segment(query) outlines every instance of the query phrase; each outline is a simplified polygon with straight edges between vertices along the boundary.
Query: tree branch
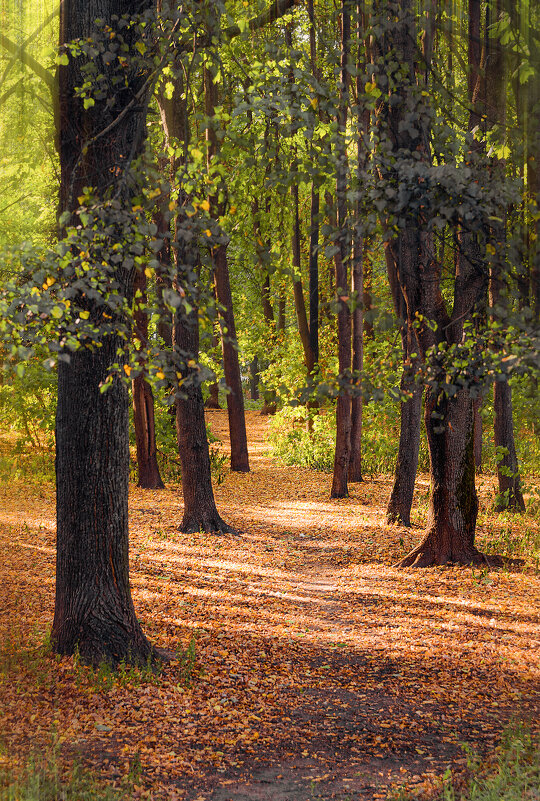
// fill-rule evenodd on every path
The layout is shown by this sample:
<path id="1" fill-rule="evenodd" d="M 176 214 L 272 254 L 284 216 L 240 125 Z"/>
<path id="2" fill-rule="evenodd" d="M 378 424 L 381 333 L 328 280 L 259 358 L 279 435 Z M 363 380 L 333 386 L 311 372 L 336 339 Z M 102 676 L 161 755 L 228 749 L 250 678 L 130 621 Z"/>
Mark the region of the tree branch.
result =
<path id="1" fill-rule="evenodd" d="M 36 75 L 42 79 L 54 97 L 55 85 L 55 81 L 54 76 L 26 51 L 24 47 L 13 42 L 0 31 L 0 45 L 12 55 L 20 59 L 22 63 L 33 71 Z"/>
<path id="2" fill-rule="evenodd" d="M 248 30 L 255 31 L 275 21 L 283 16 L 289 10 L 294 6 L 299 4 L 301 0 L 274 0 L 262 13 L 248 21 Z M 242 31 L 238 25 L 234 25 L 222 30 L 223 39 L 227 41 L 241 34 Z"/>

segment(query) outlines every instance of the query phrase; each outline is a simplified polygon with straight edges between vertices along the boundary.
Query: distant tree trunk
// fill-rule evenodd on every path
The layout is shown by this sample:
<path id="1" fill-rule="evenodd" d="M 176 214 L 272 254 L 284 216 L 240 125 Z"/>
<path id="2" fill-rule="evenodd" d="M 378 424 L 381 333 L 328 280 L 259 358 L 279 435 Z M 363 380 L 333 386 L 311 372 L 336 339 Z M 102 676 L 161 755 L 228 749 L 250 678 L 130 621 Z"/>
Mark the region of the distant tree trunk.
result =
<path id="1" fill-rule="evenodd" d="M 229 390 L 226 397 L 228 414 L 231 449 L 231 470 L 239 472 L 250 472 L 249 464 L 243 393 L 242 389 L 232 298 L 225 245 L 220 245 L 213 251 L 213 258 L 217 297 L 220 304 L 220 315 L 224 369 L 225 377 Z"/>
<path id="2" fill-rule="evenodd" d="M 413 327 L 407 321 L 407 310 L 405 300 L 398 280 L 399 240 L 388 243 L 385 249 L 388 276 L 396 315 L 402 322 L 401 334 L 403 355 L 403 369 L 400 386 L 401 391 L 407 393 L 409 398 L 400 402 L 400 436 L 393 485 L 386 512 L 387 522 L 411 526 L 410 517 L 418 465 L 422 410 L 422 388 L 411 379 L 410 370 L 410 362 L 419 363 L 418 355 L 413 361 L 412 354 L 418 351 L 418 345 Z"/>
<path id="3" fill-rule="evenodd" d="M 352 280 L 352 290 L 356 298 L 356 304 L 352 316 L 352 368 L 354 375 L 361 375 L 363 370 L 363 243 L 356 237 L 353 257 Z M 355 394 L 351 399 L 351 448 L 348 471 L 348 482 L 362 482 L 362 434 L 363 400 L 361 394 Z"/>
<path id="4" fill-rule="evenodd" d="M 221 409 L 219 401 L 219 384 L 217 379 L 208 385 L 209 394 L 205 404 L 205 409 L 217 410 Z M 217 352 L 219 344 L 219 339 L 214 328 L 212 335 L 212 346 L 213 356 Z"/>
<path id="5" fill-rule="evenodd" d="M 202 392 L 197 369 L 189 366 L 189 359 L 197 360 L 199 351 L 198 303 L 195 288 L 199 280 L 195 270 L 196 256 L 184 242 L 183 229 L 187 224 L 180 211 L 175 218 L 175 283 L 191 297 L 192 310 L 186 317 L 181 306 L 174 315 L 172 335 L 173 353 L 177 362 L 177 371 L 183 376 L 182 392 L 177 394 L 175 409 L 177 436 L 181 463 L 184 512 L 180 530 L 189 533 L 200 531 L 217 532 L 233 532 L 232 528 L 223 521 L 217 511 L 212 487 L 209 448 L 206 430 Z M 181 78 L 175 80 L 172 99 L 168 99 L 163 95 L 159 97 L 160 113 L 167 142 L 173 144 L 186 144 L 188 137 L 186 109 Z M 175 159 L 171 166 L 171 173 L 174 180 L 179 163 Z"/>
<path id="6" fill-rule="evenodd" d="M 314 180 L 311 187 L 309 263 L 308 264 L 309 276 L 309 343 L 315 367 L 318 363 L 319 359 L 319 265 L 318 261 L 320 192 Z M 314 4 L 313 0 L 308 0 L 307 7 L 310 24 L 309 31 L 311 71 L 315 79 L 319 79 L 319 72 L 317 64 L 317 51 Z M 318 117 L 321 118 L 320 108 Z"/>
<path id="7" fill-rule="evenodd" d="M 520 485 L 517 455 L 515 445 L 512 406 L 512 391 L 507 381 L 496 381 L 494 385 L 494 433 L 495 445 L 503 456 L 497 465 L 499 492 L 498 509 L 506 508 L 512 511 L 521 512 L 526 509 Z M 497 37 L 490 35 L 487 46 L 486 66 L 490 78 L 486 81 L 485 102 L 488 126 L 492 128 L 497 127 L 503 140 L 506 126 L 506 62 L 505 53 L 500 41 Z M 499 254 L 505 253 L 507 219 L 500 223 L 493 223 L 491 234 L 495 241 L 495 253 L 491 267 L 490 284 L 490 303 L 496 316 L 498 307 L 507 306 L 507 299 L 501 276 L 503 268 Z M 504 175 L 505 164 L 495 156 L 492 159 L 492 171 L 496 174 Z M 498 20 L 506 9 L 502 0 L 496 0 L 496 14 Z M 492 20 L 486 17 L 486 28 Z"/>
<path id="8" fill-rule="evenodd" d="M 250 364 L 250 394 L 251 400 L 255 401 L 259 399 L 259 372 L 258 357 L 255 355 Z"/>
<path id="9" fill-rule="evenodd" d="M 56 432 L 57 531 L 56 588 L 52 641 L 56 653 L 72 654 L 77 650 L 84 661 L 95 665 L 104 660 L 114 665 L 121 661 L 143 664 L 154 654 L 136 618 L 129 585 L 128 500 L 129 464 L 128 389 L 118 377 L 106 392 L 99 391 L 111 365 L 122 360 L 123 341 L 116 335 L 103 336 L 101 347 L 83 348 L 71 355 L 69 362 L 59 361 Z M 144 142 L 146 98 L 122 118 L 120 114 L 130 106 L 145 77 L 124 72 L 127 87 L 116 92 L 114 110 L 103 100 L 96 100 L 95 106 L 87 111 L 73 90 L 83 83 L 79 63 L 71 58 L 68 65 L 59 67 L 60 118 L 59 122 L 61 179 L 60 210 L 74 212 L 84 186 L 93 186 L 98 196 L 105 194 L 114 181 L 118 195 L 130 205 L 128 191 L 121 189 L 127 166 L 122 155 L 139 152 Z M 100 16 L 114 29 L 113 15 L 133 14 L 152 7 L 151 3 L 128 0 L 65 0 L 60 9 L 60 44 L 94 35 L 94 20 Z M 129 300 L 133 294 L 133 272 L 120 264 L 115 274 L 120 292 Z M 89 302 L 90 317 L 99 326 L 103 307 Z M 122 31 L 128 46 L 134 46 L 129 30 Z M 105 75 L 116 67 L 99 64 Z M 92 139 L 102 133 L 97 143 Z"/>
<path id="10" fill-rule="evenodd" d="M 231 289 L 227 257 L 227 244 L 220 244 L 212 249 L 212 256 L 217 300 L 220 306 L 219 310 L 225 379 L 228 387 L 227 402 L 231 450 L 231 470 L 239 472 L 249 472 L 249 465 L 243 396 Z M 219 154 L 219 143 L 215 128 L 216 124 L 216 108 L 219 100 L 217 87 L 211 69 L 204 67 L 205 109 L 209 123 L 206 129 L 208 169 L 212 166 L 212 162 Z M 211 216 L 216 219 L 224 213 L 225 205 L 219 200 L 217 191 L 209 199 Z M 226 187 L 221 185 L 220 190 L 224 193 Z"/>
<path id="11" fill-rule="evenodd" d="M 351 367 L 351 318 L 348 302 L 348 289 L 347 260 L 349 256 L 350 243 L 346 227 L 347 207 L 346 193 L 347 185 L 347 155 L 345 142 L 349 91 L 350 8 L 348 1 L 344 0 L 341 12 L 342 45 L 341 50 L 341 83 L 338 116 L 338 128 L 336 149 L 337 169 L 336 186 L 338 236 L 334 258 L 336 290 L 338 305 L 338 359 L 340 376 L 346 375 Z M 348 493 L 347 483 L 351 444 L 351 398 L 349 393 L 342 390 L 337 399 L 336 414 L 336 442 L 331 498 L 347 497 Z"/>
<path id="12" fill-rule="evenodd" d="M 165 486 L 160 475 L 157 459 L 157 452 L 155 426 L 154 401 L 153 392 L 143 372 L 132 381 L 133 410 L 138 472 L 138 487 L 149 489 L 161 489 Z M 145 311 L 138 306 L 137 299 L 134 317 L 137 338 L 141 343 L 141 348 L 145 348 L 148 340 L 148 317 Z M 135 291 L 140 290 L 142 303 L 146 304 L 146 275 L 140 270 L 135 277 Z"/>
<path id="13" fill-rule="evenodd" d="M 270 343 L 274 344 L 276 327 L 274 317 L 274 311 L 271 300 L 271 291 L 270 278 L 266 263 L 270 245 L 270 241 L 266 240 L 266 247 L 263 243 L 263 238 L 260 217 L 260 211 L 258 199 L 254 198 L 252 204 L 252 211 L 254 223 L 256 246 L 260 270 L 263 277 L 261 291 L 262 307 L 263 315 L 268 327 Z M 263 403 L 260 414 L 263 415 L 275 414 L 276 410 L 276 392 L 263 389 Z M 270 202 L 268 197 L 265 204 L 265 214 L 268 219 L 270 212 Z"/>
<path id="14" fill-rule="evenodd" d="M 219 401 L 219 385 L 217 381 L 213 381 L 208 387 L 209 395 L 204 405 L 206 409 L 215 410 L 220 410 L 221 408 Z"/>
<path id="15" fill-rule="evenodd" d="M 356 227 L 353 233 L 352 290 L 356 302 L 352 316 L 352 370 L 356 382 L 362 381 L 364 354 L 364 237 L 359 227 L 363 211 L 361 192 L 364 182 L 364 174 L 367 164 L 367 154 L 365 144 L 369 133 L 370 111 L 366 109 L 362 111 L 359 104 L 358 109 L 358 129 L 356 138 L 357 150 L 357 163 L 356 170 L 358 198 L 356 202 Z M 349 482 L 362 482 L 362 445 L 363 397 L 359 392 L 351 397 L 351 450 L 349 462 L 348 477 Z M 358 46 L 356 88 L 357 102 L 360 103 L 366 76 L 365 33 L 367 26 L 362 0 L 357 1 L 357 42 Z"/>
<path id="16" fill-rule="evenodd" d="M 298 185 L 294 184 L 291 191 L 293 200 L 293 225 L 292 248 L 292 260 L 295 273 L 293 281 L 293 290 L 298 329 L 304 355 L 304 361 L 306 368 L 307 376 L 311 376 L 315 364 L 314 355 L 311 349 L 310 338 L 310 332 L 307 317 L 301 273 L 301 251 L 299 206 Z"/>
<path id="17" fill-rule="evenodd" d="M 216 533 L 235 531 L 223 521 L 217 510 L 212 487 L 210 458 L 206 430 L 203 399 L 197 369 L 189 366 L 189 359 L 198 360 L 199 330 L 197 309 L 193 308 L 186 317 L 181 310 L 176 313 L 173 330 L 173 346 L 184 381 L 176 400 L 176 420 L 178 444 L 182 470 L 182 485 L 184 504 L 184 515 L 179 529 L 185 533 L 195 533 L 201 531 Z M 180 265 L 180 255 L 178 255 L 178 286 L 185 284 L 185 267 Z"/>

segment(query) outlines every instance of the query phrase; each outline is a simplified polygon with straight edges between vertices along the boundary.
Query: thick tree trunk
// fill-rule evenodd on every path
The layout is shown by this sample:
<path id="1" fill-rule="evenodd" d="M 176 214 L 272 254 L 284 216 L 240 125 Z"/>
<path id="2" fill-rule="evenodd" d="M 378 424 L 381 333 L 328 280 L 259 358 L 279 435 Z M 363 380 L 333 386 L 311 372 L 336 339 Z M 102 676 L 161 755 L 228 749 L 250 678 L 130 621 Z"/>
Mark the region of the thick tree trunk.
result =
<path id="1" fill-rule="evenodd" d="M 486 558 L 473 546 L 478 504 L 474 481 L 474 465 L 472 419 L 472 405 L 467 390 L 462 390 L 442 404 L 437 405 L 431 390 L 426 399 L 425 422 L 429 446 L 432 487 L 426 534 L 420 544 L 398 564 L 402 567 L 421 567 L 454 563 L 463 564 L 486 564 Z"/>
<path id="2" fill-rule="evenodd" d="M 250 472 L 249 464 L 245 418 L 244 403 L 238 354 L 236 333 L 226 251 L 226 245 L 219 245 L 213 253 L 214 271 L 217 298 L 220 305 L 220 318 L 222 337 L 222 345 L 225 379 L 229 389 L 226 399 L 227 403 L 231 449 L 231 470 L 239 472 Z"/>
<path id="3" fill-rule="evenodd" d="M 55 611 L 51 637 L 54 649 L 61 654 L 73 654 L 77 649 L 85 662 L 96 664 L 103 660 L 115 665 L 122 660 L 142 664 L 154 656 L 136 618 L 129 586 L 128 525 L 129 440 L 128 423 L 129 397 L 127 388 L 117 377 L 106 393 L 99 390 L 111 364 L 121 361 L 117 351 L 124 346 L 119 338 L 109 334 L 93 350 L 82 348 L 71 356 L 69 363 L 59 362 L 57 415 L 56 419 L 57 547 Z M 61 190 L 60 211 L 75 211 L 84 186 L 92 186 L 99 197 L 114 185 L 117 195 L 131 209 L 131 201 L 122 182 L 129 165 L 126 155 L 139 153 L 145 137 L 145 109 L 147 98 L 140 97 L 132 112 L 119 117 L 140 90 L 144 75 L 123 74 L 128 85 L 116 93 L 114 109 L 99 99 L 87 112 L 73 90 L 83 83 L 79 66 L 73 60 L 59 69 Z M 114 28 L 113 15 L 130 15 L 152 7 L 152 3 L 123 0 L 65 0 L 60 9 L 60 44 L 94 35 L 94 19 L 101 17 Z M 129 300 L 133 296 L 132 273 L 120 264 L 115 273 L 119 291 Z M 90 305 L 91 318 L 99 325 L 102 307 Z M 104 74 L 117 67 L 101 64 Z M 125 39 L 130 45 L 130 34 L 124 30 Z M 92 139 L 102 133 L 97 143 Z"/>
<path id="4" fill-rule="evenodd" d="M 84 662 L 96 665 L 102 661 L 115 665 L 121 661 L 145 663 L 152 653 L 136 618 L 129 586 L 128 501 L 129 459 L 128 415 L 129 398 L 127 387 L 117 378 L 108 392 L 100 393 L 100 384 L 106 378 L 107 370 L 115 360 L 119 340 L 110 337 L 94 352 L 81 350 L 72 355 L 70 363 L 60 362 L 58 372 L 58 401 L 56 427 L 57 527 L 56 594 L 52 636 L 55 652 L 71 655 L 77 650 Z"/>

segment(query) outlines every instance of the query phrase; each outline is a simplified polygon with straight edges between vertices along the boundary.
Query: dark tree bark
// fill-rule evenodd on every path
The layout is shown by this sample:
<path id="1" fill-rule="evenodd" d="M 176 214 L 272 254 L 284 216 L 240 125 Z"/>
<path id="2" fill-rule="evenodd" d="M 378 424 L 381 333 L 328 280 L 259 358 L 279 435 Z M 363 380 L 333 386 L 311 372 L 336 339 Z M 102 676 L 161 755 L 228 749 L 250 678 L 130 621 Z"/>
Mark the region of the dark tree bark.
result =
<path id="1" fill-rule="evenodd" d="M 474 547 L 477 500 L 474 482 L 474 464 L 472 420 L 472 403 L 468 389 L 458 389 L 451 397 L 430 388 L 426 396 L 425 421 L 429 448 L 432 491 L 427 531 L 421 544 L 400 562 L 401 566 L 423 566 L 453 562 L 470 564 L 485 561 L 485 557 Z M 435 257 L 432 235 L 426 230 L 426 222 L 420 212 L 410 215 L 397 237 L 397 279 L 406 304 L 408 326 L 416 323 L 420 358 L 425 359 L 430 346 L 439 343 L 457 344 L 461 342 L 464 322 L 473 311 L 486 286 L 486 275 L 481 261 L 470 259 L 468 253 L 461 253 L 457 263 L 452 314 L 447 313 L 441 290 L 441 268 Z M 402 124 L 409 103 L 413 104 L 418 88 L 415 64 L 416 30 L 411 0 L 401 0 L 400 19 L 386 35 L 382 52 L 393 52 L 393 60 L 400 65 L 399 74 L 392 78 L 395 82 L 392 104 L 382 103 L 381 112 L 391 149 L 387 155 L 396 157 L 385 162 L 388 178 L 395 180 L 393 165 L 414 152 L 430 163 L 428 121 L 418 113 L 413 130 Z M 439 366 L 442 381 L 445 368 Z"/>
<path id="2" fill-rule="evenodd" d="M 182 485 L 184 504 L 184 515 L 179 529 L 185 533 L 195 533 L 201 531 L 216 533 L 234 533 L 234 529 L 223 521 L 217 510 L 212 487 L 210 458 L 205 421 L 203 398 L 196 367 L 189 367 L 189 360 L 197 361 L 199 349 L 199 334 L 198 315 L 193 297 L 189 304 L 194 307 L 187 317 L 180 309 L 175 315 L 173 330 L 173 348 L 183 380 L 176 401 L 176 420 L 178 444 L 182 470 Z M 181 287 L 186 284 L 186 264 L 181 264 L 181 247 L 177 255 L 178 275 L 177 284 Z"/>
<path id="3" fill-rule="evenodd" d="M 154 400 L 152 389 L 143 372 L 132 381 L 133 410 L 138 472 L 138 486 L 147 489 L 161 489 L 165 486 L 160 475 L 157 459 L 157 451 L 155 427 Z M 137 300 L 134 315 L 136 334 L 142 348 L 146 347 L 148 339 L 148 316 Z M 146 302 L 146 275 L 140 270 L 136 276 L 134 285 L 135 291 L 139 290 L 141 294 L 140 300 L 144 306 Z"/>
<path id="4" fill-rule="evenodd" d="M 175 406 L 177 436 L 181 463 L 184 512 L 180 530 L 189 533 L 200 531 L 217 532 L 233 532 L 232 528 L 222 520 L 216 508 L 212 485 L 209 448 L 206 430 L 202 392 L 196 367 L 189 367 L 189 360 L 197 361 L 199 350 L 199 334 L 196 289 L 199 280 L 195 268 L 197 261 L 196 255 L 184 243 L 183 228 L 188 225 L 181 212 L 175 217 L 174 255 L 177 287 L 189 295 L 192 309 L 189 315 L 185 316 L 181 306 L 173 318 L 172 345 L 177 364 L 177 370 L 182 376 L 182 392 L 178 393 L 179 386 L 174 387 L 178 394 Z M 167 143 L 187 145 L 188 137 L 187 112 L 180 79 L 176 79 L 173 94 L 170 100 L 161 95 L 158 99 L 161 117 Z M 173 159 L 171 166 L 171 175 L 174 181 L 180 163 Z"/>
<path id="5" fill-rule="evenodd" d="M 358 226 L 362 218 L 363 206 L 360 193 L 364 180 L 364 174 L 367 164 L 367 155 L 364 142 L 369 134 L 370 113 L 369 109 L 362 110 L 358 105 L 357 157 L 357 185 L 358 198 L 356 202 L 356 228 L 353 233 L 352 278 L 351 284 L 355 305 L 352 315 L 352 369 L 355 380 L 361 383 L 363 370 L 364 350 L 364 237 Z M 349 462 L 348 477 L 349 482 L 362 482 L 362 445 L 363 397 L 358 392 L 351 397 L 351 450 Z M 366 21 L 362 1 L 357 1 L 357 44 L 358 48 L 357 63 L 356 92 L 357 100 L 359 104 L 365 82 L 367 56 L 365 38 Z"/>
<path id="6" fill-rule="evenodd" d="M 214 381 L 208 386 L 209 395 L 204 405 L 206 409 L 215 410 L 220 410 L 221 408 L 219 401 L 219 386 L 218 382 Z"/>
<path id="7" fill-rule="evenodd" d="M 340 375 L 344 376 L 351 367 L 351 318 L 348 302 L 348 289 L 347 260 L 349 256 L 350 242 L 346 226 L 347 208 L 346 192 L 347 186 L 347 156 L 345 143 L 349 89 L 350 15 L 350 9 L 347 0 L 344 0 L 341 12 L 341 29 L 342 35 L 341 58 L 341 76 L 340 99 L 338 113 L 338 129 L 336 149 L 337 170 L 336 187 L 338 236 L 334 258 L 335 272 L 335 281 L 338 306 L 337 320 L 338 324 L 338 359 Z M 338 397 L 336 409 L 336 444 L 331 494 L 332 498 L 348 497 L 348 487 L 347 483 L 351 445 L 351 399 L 349 393 L 343 390 Z"/>
<path id="8" fill-rule="evenodd" d="M 258 357 L 255 355 L 250 364 L 250 394 L 251 400 L 255 401 L 259 399 L 259 368 Z"/>
<path id="9" fill-rule="evenodd" d="M 389 242 L 385 250 L 388 276 L 396 315 L 402 322 L 401 336 L 404 365 L 400 385 L 400 390 L 410 397 L 400 403 L 400 436 L 393 485 L 386 512 L 387 522 L 411 526 L 410 516 L 414 492 L 418 463 L 420 441 L 422 410 L 422 388 L 413 381 L 411 374 L 411 360 L 413 352 L 418 354 L 418 345 L 414 330 L 407 320 L 407 310 L 405 300 L 398 280 L 399 252 L 399 241 Z M 415 362 L 419 363 L 417 355 Z"/>
<path id="10" fill-rule="evenodd" d="M 53 647 L 59 654 L 73 654 L 77 648 L 83 660 L 94 665 L 103 660 L 115 665 L 122 660 L 141 664 L 154 656 L 136 618 L 129 585 L 128 506 L 129 453 L 128 426 L 129 397 L 127 387 L 117 378 L 104 394 L 99 387 L 124 346 L 117 335 L 104 336 L 101 347 L 83 348 L 59 363 L 56 429 L 57 527 L 56 594 L 52 637 Z M 130 201 L 123 183 L 129 155 L 139 152 L 145 138 L 145 109 L 148 98 L 140 94 L 145 76 L 127 75 L 128 85 L 116 93 L 114 109 L 98 99 L 93 108 L 84 111 L 81 99 L 74 96 L 74 88 L 83 83 L 79 66 L 73 60 L 59 69 L 60 125 L 61 211 L 74 211 L 84 186 L 92 186 L 99 198 L 113 189 L 120 198 Z M 132 14 L 151 7 L 151 3 L 128 0 L 64 0 L 60 12 L 60 44 L 94 35 L 94 19 L 101 17 L 114 28 L 113 15 Z M 121 264 L 117 269 L 118 291 L 130 300 L 133 293 L 133 273 Z M 101 316 L 100 304 L 89 303 L 90 318 L 99 324 Z M 129 44 L 130 31 L 123 31 Z M 103 72 L 114 69 L 102 64 Z"/>
<path id="11" fill-rule="evenodd" d="M 231 470 L 239 472 L 250 472 L 249 463 L 244 406 L 232 296 L 227 257 L 227 244 L 223 243 L 212 249 L 212 257 L 217 300 L 219 304 L 219 310 L 225 379 L 228 387 L 227 404 L 231 450 Z M 216 121 L 215 110 L 219 101 L 217 87 L 211 69 L 204 67 L 205 109 L 209 123 L 206 129 L 208 168 L 219 153 L 219 144 L 215 129 Z M 217 193 L 209 198 L 211 216 L 216 219 L 224 213 L 225 205 L 219 201 Z M 211 22 L 218 26 L 220 17 L 216 16 Z M 225 194 L 226 187 L 222 185 L 219 190 Z"/>
<path id="12" fill-rule="evenodd" d="M 225 379 L 229 389 L 226 399 L 227 403 L 231 449 L 231 470 L 239 472 L 250 472 L 248 455 L 244 405 L 237 345 L 237 341 L 225 244 L 216 248 L 213 254 L 214 272 L 217 298 L 220 304 L 220 317 L 222 336 L 222 345 Z"/>
<path id="13" fill-rule="evenodd" d="M 512 391 L 507 381 L 496 381 L 494 385 L 494 436 L 495 444 L 502 456 L 497 465 L 499 492 L 497 508 L 518 512 L 525 511 L 525 505 L 521 489 L 517 456 L 515 444 L 512 408 Z M 506 123 L 506 60 L 504 50 L 498 38 L 490 35 L 487 46 L 486 68 L 489 72 L 489 78 L 486 82 L 485 101 L 488 125 L 492 128 L 496 125 L 500 127 L 500 131 L 505 131 Z M 491 235 L 495 242 L 496 253 L 491 266 L 490 285 L 490 302 L 494 318 L 501 307 L 507 307 L 507 295 L 502 279 L 503 265 L 498 255 L 505 252 L 506 228 L 508 222 L 506 214 L 503 222 L 492 225 Z M 505 164 L 494 155 L 492 159 L 492 172 L 504 177 Z M 497 19 L 503 12 L 504 5 L 501 0 L 497 0 L 496 5 Z M 487 16 L 486 21 L 487 28 L 491 20 Z"/>
<path id="14" fill-rule="evenodd" d="M 319 357 L 319 265 L 318 261 L 319 231 L 320 192 L 314 180 L 311 189 L 309 263 L 308 261 L 309 279 L 309 344 L 313 357 L 314 365 L 318 365 Z M 317 51 L 314 4 L 313 0 L 308 0 L 307 7 L 310 24 L 309 32 L 311 70 L 314 78 L 319 79 L 319 70 L 317 64 Z M 321 117 L 319 106 L 319 119 Z"/>

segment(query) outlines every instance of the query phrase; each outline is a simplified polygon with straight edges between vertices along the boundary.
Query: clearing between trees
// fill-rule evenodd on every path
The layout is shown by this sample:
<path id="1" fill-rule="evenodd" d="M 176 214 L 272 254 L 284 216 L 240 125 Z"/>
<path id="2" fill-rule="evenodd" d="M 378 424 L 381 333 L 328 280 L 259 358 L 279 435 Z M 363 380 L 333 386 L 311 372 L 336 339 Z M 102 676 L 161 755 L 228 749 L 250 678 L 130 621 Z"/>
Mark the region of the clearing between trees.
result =
<path id="1" fill-rule="evenodd" d="M 376 477 L 351 486 L 350 498 L 330 500 L 331 475 L 283 465 L 267 455 L 266 418 L 247 412 L 251 473 L 227 473 L 216 491 L 217 507 L 241 535 L 178 534 L 183 509 L 179 486 L 157 491 L 130 488 L 131 582 L 137 615 L 149 640 L 172 657 L 159 674 L 127 668 L 114 677 L 106 668 L 91 670 L 72 658 L 55 659 L 46 652 L 54 605 L 55 533 L 54 492 L 50 486 L 35 490 L 20 482 L 0 485 L 0 552 L 2 667 L 2 761 L 16 773 L 33 750 L 52 754 L 63 770 L 76 762 L 121 791 L 130 775 L 129 798 L 228 801 L 390 798 L 402 786 L 420 797 L 433 798 L 448 766 L 457 778 L 467 769 L 464 742 L 480 754 L 490 754 L 511 721 L 537 722 L 540 579 L 533 563 L 503 569 L 439 568 L 401 571 L 392 567 L 419 540 L 427 503 L 428 479 L 418 481 L 411 529 L 386 525 L 384 512 L 391 486 L 390 478 Z M 539 518 L 487 514 L 495 489 L 489 476 L 480 481 L 479 548 L 494 554 L 515 536 L 539 540 Z M 208 411 L 211 428 L 228 449 L 227 412 Z"/>

